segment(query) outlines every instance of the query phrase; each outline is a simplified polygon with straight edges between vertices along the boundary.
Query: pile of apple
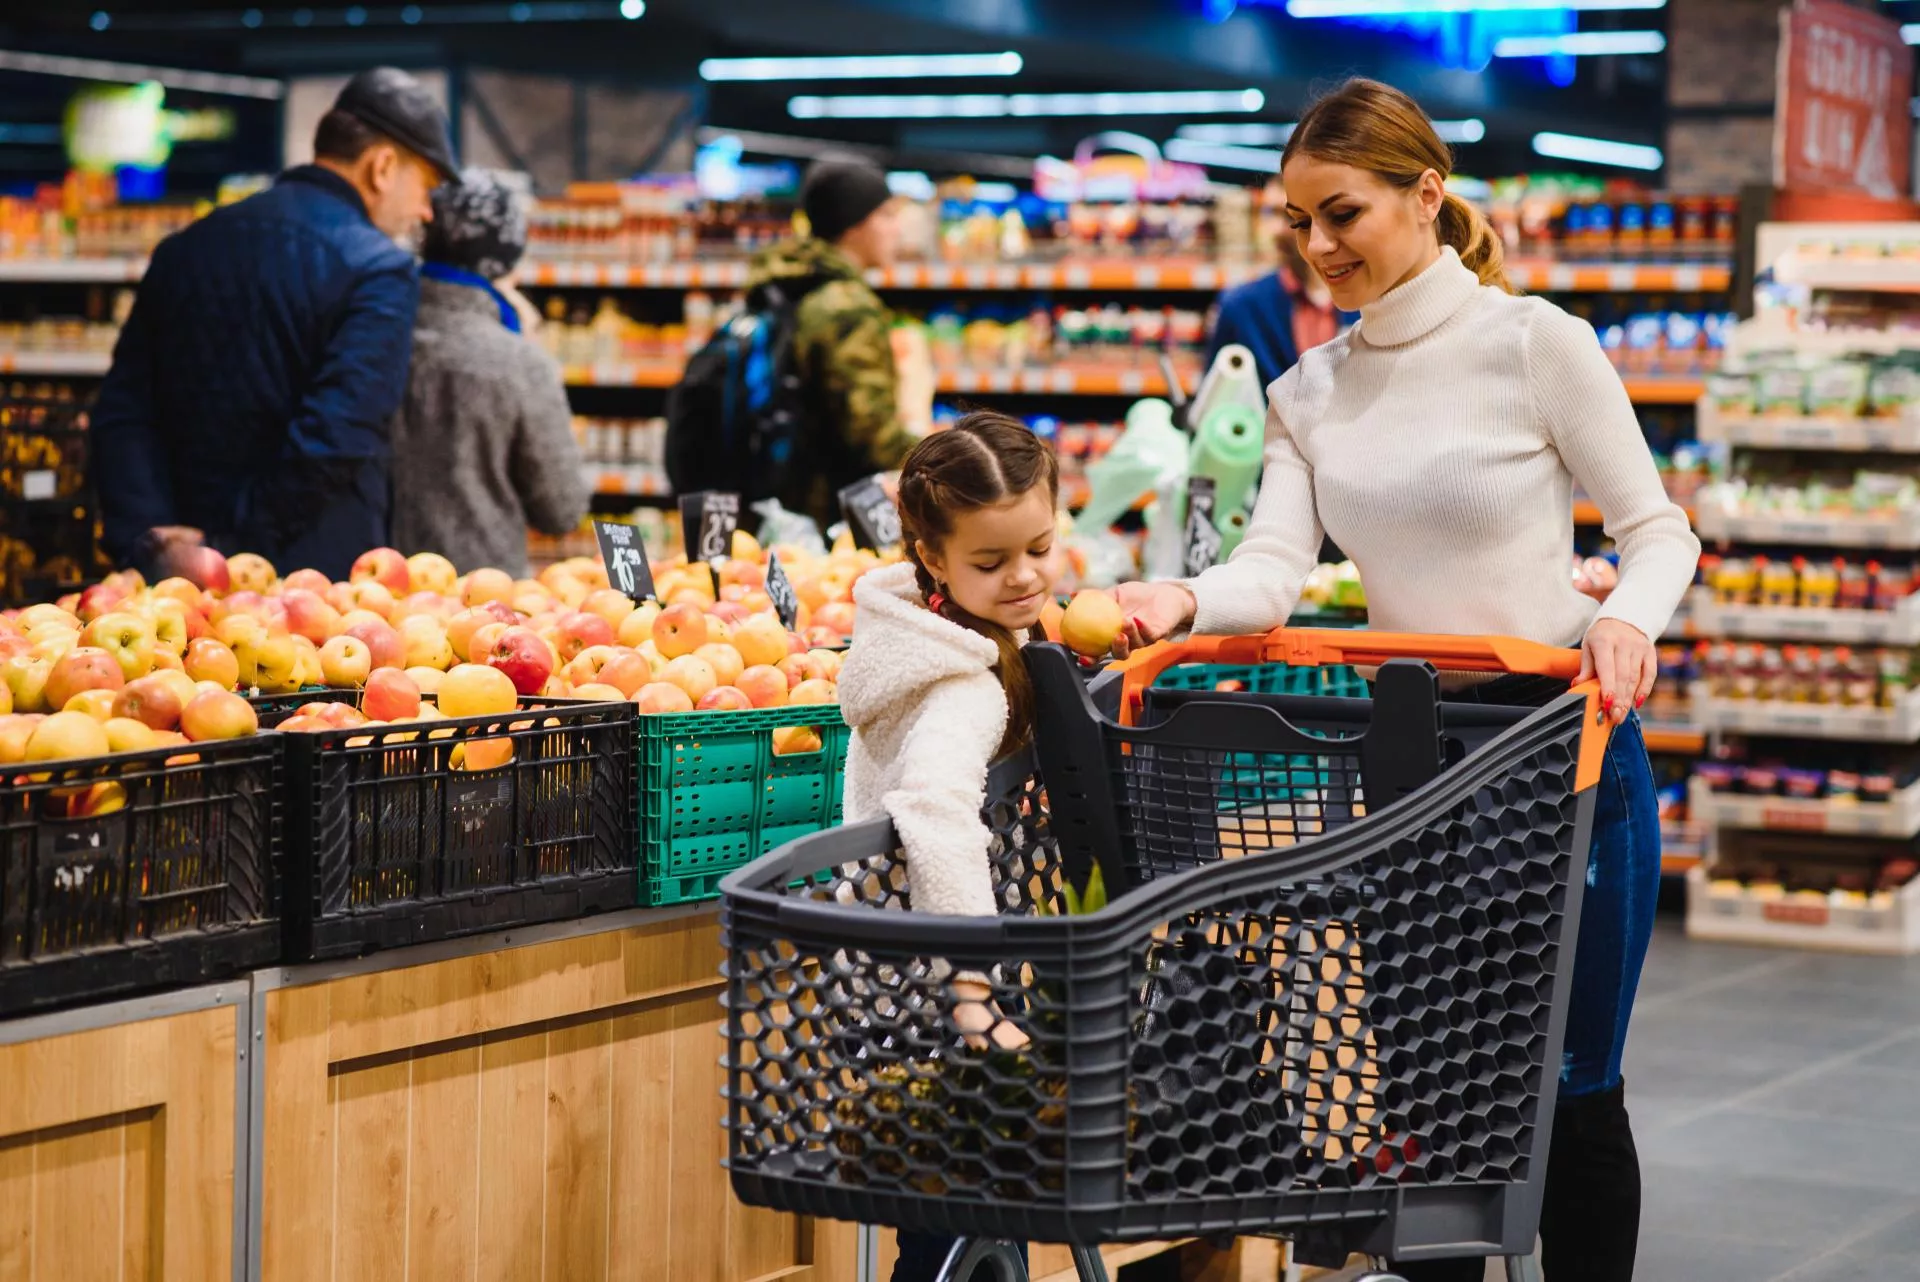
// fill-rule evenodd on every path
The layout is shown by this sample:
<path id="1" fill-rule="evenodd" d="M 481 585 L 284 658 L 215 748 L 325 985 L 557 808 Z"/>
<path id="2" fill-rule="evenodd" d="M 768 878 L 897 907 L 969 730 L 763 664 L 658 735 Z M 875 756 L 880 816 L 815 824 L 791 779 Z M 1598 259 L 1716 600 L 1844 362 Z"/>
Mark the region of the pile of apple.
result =
<path id="1" fill-rule="evenodd" d="M 316 702 L 303 706 L 278 729 L 298 731 L 512 711 L 520 695 L 630 701 L 647 714 L 835 703 L 840 646 L 853 629 L 852 585 L 880 559 L 845 546 L 823 559 L 780 551 L 802 605 L 799 631 L 783 628 L 764 589 L 768 554 L 743 532 L 716 574 L 703 564 L 661 563 L 655 577 L 660 600 L 639 604 L 611 588 L 599 561 L 581 557 L 549 567 L 535 580 L 488 568 L 460 575 L 445 557 L 376 548 L 357 559 L 346 582 L 335 583 L 309 569 L 281 576 L 263 557 L 195 548 L 189 574 L 148 586 L 136 572 L 122 572 L 61 601 L 0 615 L 0 716 L 0 760 L 86 756 L 249 734 L 258 727 L 252 707 L 233 691 L 287 694 L 315 685 L 362 691 L 359 703 Z M 818 748 L 809 730 L 780 735 L 783 751 Z"/>

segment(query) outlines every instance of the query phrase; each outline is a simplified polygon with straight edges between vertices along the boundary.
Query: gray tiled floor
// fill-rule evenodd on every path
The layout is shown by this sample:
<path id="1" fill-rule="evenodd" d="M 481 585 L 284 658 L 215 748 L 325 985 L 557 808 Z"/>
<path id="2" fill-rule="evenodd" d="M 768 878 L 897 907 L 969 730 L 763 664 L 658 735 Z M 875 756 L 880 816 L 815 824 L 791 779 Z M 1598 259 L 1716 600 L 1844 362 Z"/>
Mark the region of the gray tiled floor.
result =
<path id="1" fill-rule="evenodd" d="M 1686 940 L 1677 920 L 1661 919 L 1637 1005 L 1627 1055 L 1628 1099 L 1643 1163 L 1645 1196 L 1637 1282 L 1913 1282 L 1920 1279 L 1920 959 L 1866 958 L 1704 944 Z"/>

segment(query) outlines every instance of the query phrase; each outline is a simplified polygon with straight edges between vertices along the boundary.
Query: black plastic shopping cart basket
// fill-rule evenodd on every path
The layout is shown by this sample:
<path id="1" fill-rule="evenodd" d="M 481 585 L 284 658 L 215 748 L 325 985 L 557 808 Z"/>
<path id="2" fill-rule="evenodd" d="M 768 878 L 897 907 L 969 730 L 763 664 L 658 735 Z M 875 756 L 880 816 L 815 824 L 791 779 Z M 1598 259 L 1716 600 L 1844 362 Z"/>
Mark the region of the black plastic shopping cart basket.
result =
<path id="1" fill-rule="evenodd" d="M 1034 750 L 996 767 L 986 806 L 1001 915 L 992 919 L 910 914 L 910 869 L 886 820 L 833 829 L 792 843 L 730 876 L 721 887 L 727 958 L 729 1170 L 743 1202 L 792 1212 L 959 1236 L 976 1255 L 995 1242 L 1070 1242 L 1084 1277 L 1100 1276 L 1098 1243 L 1254 1233 L 1294 1238 L 1300 1258 L 1342 1263 L 1351 1251 L 1401 1259 L 1530 1254 L 1536 1232 L 1592 810 L 1607 738 L 1595 687 L 1583 686 L 1537 707 L 1448 701 L 1441 671 L 1575 676 L 1579 655 L 1511 640 L 1280 630 L 1262 637 L 1208 638 L 1154 647 L 1111 669 L 1092 690 L 1058 646 L 1028 648 L 1039 703 Z M 1376 667 L 1370 699 L 1155 688 L 1169 667 L 1189 663 Z M 980 1007 L 1013 1031 L 1010 1039 L 978 1035 Z"/>

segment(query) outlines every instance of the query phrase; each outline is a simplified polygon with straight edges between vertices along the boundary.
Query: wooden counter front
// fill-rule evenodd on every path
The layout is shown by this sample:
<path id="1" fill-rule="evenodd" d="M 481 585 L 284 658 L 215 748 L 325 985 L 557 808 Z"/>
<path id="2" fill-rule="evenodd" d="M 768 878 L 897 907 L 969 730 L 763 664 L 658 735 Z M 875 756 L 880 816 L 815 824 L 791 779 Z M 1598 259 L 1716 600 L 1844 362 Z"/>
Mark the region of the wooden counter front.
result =
<path id="1" fill-rule="evenodd" d="M 8 1282 L 211 1282 L 232 1277 L 235 1244 L 236 1056 L 245 1009 L 243 981 L 228 990 L 199 990 L 0 1025 L 0 1278 Z"/>
<path id="2" fill-rule="evenodd" d="M 514 1282 L 772 1282 L 853 1282 L 858 1248 L 853 1226 L 805 1221 L 742 1206 L 733 1199 L 724 1169 L 718 919 L 711 912 L 619 915 L 599 931 L 397 967 L 370 957 L 359 972 L 314 980 L 297 968 L 264 994 L 265 1055 L 261 1147 L 261 1278 L 266 1282 L 382 1282 L 412 1278 Z"/>

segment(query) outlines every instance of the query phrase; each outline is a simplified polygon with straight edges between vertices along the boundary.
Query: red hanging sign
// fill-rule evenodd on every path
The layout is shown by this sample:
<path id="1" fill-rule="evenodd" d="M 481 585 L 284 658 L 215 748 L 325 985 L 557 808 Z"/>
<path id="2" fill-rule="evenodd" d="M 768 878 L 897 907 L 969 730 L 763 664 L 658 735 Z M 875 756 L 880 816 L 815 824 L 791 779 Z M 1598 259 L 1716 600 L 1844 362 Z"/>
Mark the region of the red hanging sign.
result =
<path id="1" fill-rule="evenodd" d="M 1856 194 L 1885 199 L 1907 199 L 1911 195 L 1913 54 L 1903 42 L 1897 21 L 1830 0 L 1799 0 L 1793 8 L 1782 11 L 1775 135 L 1775 185 L 1782 189 Z"/>

